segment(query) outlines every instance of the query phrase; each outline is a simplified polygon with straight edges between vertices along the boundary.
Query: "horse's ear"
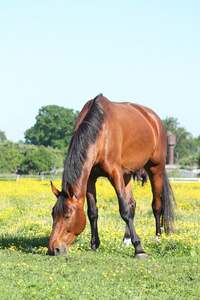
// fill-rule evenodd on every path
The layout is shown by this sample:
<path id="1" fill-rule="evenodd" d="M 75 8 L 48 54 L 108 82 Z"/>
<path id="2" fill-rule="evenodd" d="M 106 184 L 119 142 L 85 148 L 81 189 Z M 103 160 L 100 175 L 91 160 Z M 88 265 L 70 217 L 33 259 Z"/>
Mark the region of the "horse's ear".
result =
<path id="1" fill-rule="evenodd" d="M 51 180 L 51 185 L 52 191 L 57 198 L 60 194 L 60 192 L 53 184 Z"/>
<path id="2" fill-rule="evenodd" d="M 66 192 L 68 194 L 69 198 L 72 198 L 74 194 L 74 191 L 72 185 L 69 183 L 67 183 Z"/>

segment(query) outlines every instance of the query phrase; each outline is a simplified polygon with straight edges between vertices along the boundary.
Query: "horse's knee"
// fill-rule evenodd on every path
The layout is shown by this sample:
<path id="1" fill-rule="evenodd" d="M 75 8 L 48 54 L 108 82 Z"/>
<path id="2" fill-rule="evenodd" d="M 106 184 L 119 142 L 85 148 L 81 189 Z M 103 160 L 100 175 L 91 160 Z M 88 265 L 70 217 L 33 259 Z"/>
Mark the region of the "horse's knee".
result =
<path id="1" fill-rule="evenodd" d="M 88 209 L 88 217 L 90 221 L 95 220 L 99 219 L 98 218 L 98 208 L 96 207 L 91 208 L 93 209 L 89 208 Z"/>
<path id="2" fill-rule="evenodd" d="M 131 207 L 126 203 L 128 202 L 122 201 L 119 205 L 119 211 L 122 218 L 125 222 L 127 222 L 131 219 L 133 219 L 134 207 L 133 205 L 131 210 Z M 132 211 L 133 209 L 133 213 Z"/>

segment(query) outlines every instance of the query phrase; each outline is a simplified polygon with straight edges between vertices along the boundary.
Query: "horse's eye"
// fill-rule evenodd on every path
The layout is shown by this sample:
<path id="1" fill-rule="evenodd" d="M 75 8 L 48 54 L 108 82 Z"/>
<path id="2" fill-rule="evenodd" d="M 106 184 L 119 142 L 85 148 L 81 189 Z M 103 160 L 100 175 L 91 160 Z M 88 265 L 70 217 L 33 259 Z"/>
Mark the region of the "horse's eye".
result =
<path id="1" fill-rule="evenodd" d="M 68 220 L 71 216 L 72 215 L 67 215 L 63 218 L 66 220 Z"/>

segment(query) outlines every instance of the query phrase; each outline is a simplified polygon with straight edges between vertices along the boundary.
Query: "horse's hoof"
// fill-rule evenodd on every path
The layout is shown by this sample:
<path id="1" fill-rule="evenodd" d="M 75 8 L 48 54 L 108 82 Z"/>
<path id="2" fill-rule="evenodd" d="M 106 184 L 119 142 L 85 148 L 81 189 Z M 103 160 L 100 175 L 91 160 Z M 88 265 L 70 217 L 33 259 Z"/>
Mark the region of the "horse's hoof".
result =
<path id="1" fill-rule="evenodd" d="M 91 249 L 92 251 L 96 251 L 100 244 L 100 242 L 99 242 L 96 244 L 91 245 Z"/>
<path id="2" fill-rule="evenodd" d="M 91 246 L 91 250 L 94 251 L 98 250 L 97 249 L 96 245 L 92 245 L 94 246 Z"/>
<path id="3" fill-rule="evenodd" d="M 148 259 L 148 255 L 145 253 L 137 253 L 135 256 L 135 258 L 142 259 Z"/>

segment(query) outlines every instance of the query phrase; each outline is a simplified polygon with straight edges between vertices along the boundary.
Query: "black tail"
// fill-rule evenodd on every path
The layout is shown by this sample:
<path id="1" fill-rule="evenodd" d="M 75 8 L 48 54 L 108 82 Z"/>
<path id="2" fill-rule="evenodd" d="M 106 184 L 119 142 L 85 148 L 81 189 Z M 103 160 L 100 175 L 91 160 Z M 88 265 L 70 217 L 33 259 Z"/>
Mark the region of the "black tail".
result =
<path id="1" fill-rule="evenodd" d="M 176 203 L 172 188 L 169 181 L 166 171 L 164 171 L 163 176 L 163 184 L 161 202 L 162 200 L 162 218 L 164 218 L 164 229 L 167 235 L 168 234 L 174 231 L 174 225 L 173 227 L 174 221 L 174 203 L 176 206 Z"/>

